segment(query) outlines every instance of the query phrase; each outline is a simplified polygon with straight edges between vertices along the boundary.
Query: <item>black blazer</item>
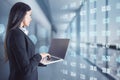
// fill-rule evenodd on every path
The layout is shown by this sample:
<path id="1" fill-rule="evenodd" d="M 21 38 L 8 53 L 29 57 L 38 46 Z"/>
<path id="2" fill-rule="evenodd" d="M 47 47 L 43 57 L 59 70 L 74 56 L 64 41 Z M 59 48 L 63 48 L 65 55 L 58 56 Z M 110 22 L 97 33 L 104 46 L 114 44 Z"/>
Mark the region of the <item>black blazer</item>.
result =
<path id="1" fill-rule="evenodd" d="M 41 56 L 39 54 L 35 54 L 35 47 L 33 43 L 25 33 L 24 35 L 24 32 L 18 28 L 14 29 L 13 29 L 9 31 L 6 42 L 7 47 L 7 51 L 9 60 L 10 72 L 9 80 L 38 80 L 38 76 L 37 67 L 41 59 Z"/>

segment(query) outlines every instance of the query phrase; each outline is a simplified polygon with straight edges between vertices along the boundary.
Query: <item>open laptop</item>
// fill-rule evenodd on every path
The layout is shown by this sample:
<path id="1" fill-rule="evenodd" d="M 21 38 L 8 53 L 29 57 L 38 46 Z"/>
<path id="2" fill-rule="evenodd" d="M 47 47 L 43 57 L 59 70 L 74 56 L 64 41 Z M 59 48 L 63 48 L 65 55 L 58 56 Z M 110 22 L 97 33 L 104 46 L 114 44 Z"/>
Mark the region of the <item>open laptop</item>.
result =
<path id="1" fill-rule="evenodd" d="M 62 61 L 63 61 L 63 60 L 65 57 L 66 53 L 69 43 L 70 39 L 52 39 L 52 41 L 48 52 L 51 56 L 52 57 L 48 60 L 47 58 L 41 60 L 41 63 L 45 65 L 57 62 Z"/>

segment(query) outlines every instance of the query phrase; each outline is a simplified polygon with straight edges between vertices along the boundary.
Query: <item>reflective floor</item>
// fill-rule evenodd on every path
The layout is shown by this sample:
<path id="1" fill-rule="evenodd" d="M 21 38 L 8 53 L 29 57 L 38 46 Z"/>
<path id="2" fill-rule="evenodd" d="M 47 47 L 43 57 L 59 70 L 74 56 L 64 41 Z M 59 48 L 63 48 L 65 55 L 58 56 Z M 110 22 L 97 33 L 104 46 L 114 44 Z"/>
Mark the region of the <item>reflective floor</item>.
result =
<path id="1" fill-rule="evenodd" d="M 80 49 L 80 53 L 76 53 L 76 51 L 75 51 L 70 48 L 69 48 L 66 56 L 65 61 L 53 64 L 48 65 L 48 66 L 43 68 L 39 68 L 39 78 L 43 80 L 118 80 L 120 79 L 120 75 L 119 66 L 120 68 L 119 58 L 118 58 L 120 55 L 119 53 L 120 51 L 113 50 L 111 49 L 107 49 L 99 47 L 95 48 L 96 47 L 87 46 L 89 47 L 81 47 Z M 47 77 L 43 76 L 46 75 Z M 47 67 L 47 71 L 46 69 Z"/>

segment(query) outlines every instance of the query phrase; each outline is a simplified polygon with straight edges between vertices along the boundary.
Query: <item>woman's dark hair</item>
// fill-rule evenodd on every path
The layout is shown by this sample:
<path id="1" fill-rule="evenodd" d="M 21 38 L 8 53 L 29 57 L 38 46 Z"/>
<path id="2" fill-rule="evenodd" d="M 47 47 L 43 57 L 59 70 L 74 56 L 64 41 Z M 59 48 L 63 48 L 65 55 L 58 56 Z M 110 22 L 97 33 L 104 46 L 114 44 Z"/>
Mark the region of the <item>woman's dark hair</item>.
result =
<path id="1" fill-rule="evenodd" d="M 6 39 L 9 31 L 18 27 L 20 27 L 20 25 L 23 19 L 26 14 L 26 12 L 31 10 L 30 6 L 22 2 L 16 2 L 18 3 L 14 4 L 10 11 L 9 16 L 8 22 L 7 26 L 5 39 L 4 43 L 5 55 L 5 61 L 8 61 L 7 46 L 6 45 Z"/>

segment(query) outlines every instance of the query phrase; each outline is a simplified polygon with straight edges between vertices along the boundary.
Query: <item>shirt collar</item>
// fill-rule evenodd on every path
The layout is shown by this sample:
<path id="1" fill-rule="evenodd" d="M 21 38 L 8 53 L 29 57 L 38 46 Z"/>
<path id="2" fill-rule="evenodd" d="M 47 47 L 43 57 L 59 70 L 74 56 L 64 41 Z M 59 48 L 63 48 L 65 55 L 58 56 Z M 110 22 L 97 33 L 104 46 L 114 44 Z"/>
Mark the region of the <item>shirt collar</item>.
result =
<path id="1" fill-rule="evenodd" d="M 29 32 L 25 27 L 24 27 L 19 27 L 19 29 L 21 29 L 27 36 Z"/>

